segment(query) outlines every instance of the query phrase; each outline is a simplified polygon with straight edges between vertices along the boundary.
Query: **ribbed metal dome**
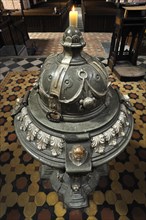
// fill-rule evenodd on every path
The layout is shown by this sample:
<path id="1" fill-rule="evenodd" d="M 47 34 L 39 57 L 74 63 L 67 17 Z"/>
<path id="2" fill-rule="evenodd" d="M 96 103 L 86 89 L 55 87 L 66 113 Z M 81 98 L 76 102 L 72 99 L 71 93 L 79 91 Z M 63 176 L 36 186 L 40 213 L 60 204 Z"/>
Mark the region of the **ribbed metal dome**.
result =
<path id="1" fill-rule="evenodd" d="M 107 72 L 105 68 L 98 59 L 90 56 L 82 51 L 83 46 L 85 46 L 85 43 L 81 34 L 78 29 L 68 28 L 63 36 L 62 44 L 64 48 L 63 53 L 52 56 L 52 55 L 47 58 L 42 68 L 41 76 L 39 82 L 39 102 L 43 109 L 47 112 L 50 117 L 50 120 L 60 115 L 60 120 L 69 120 L 70 116 L 74 117 L 77 120 L 82 120 L 82 115 L 89 121 L 89 113 L 94 112 L 94 115 L 97 114 L 105 108 L 108 97 L 108 76 Z"/>

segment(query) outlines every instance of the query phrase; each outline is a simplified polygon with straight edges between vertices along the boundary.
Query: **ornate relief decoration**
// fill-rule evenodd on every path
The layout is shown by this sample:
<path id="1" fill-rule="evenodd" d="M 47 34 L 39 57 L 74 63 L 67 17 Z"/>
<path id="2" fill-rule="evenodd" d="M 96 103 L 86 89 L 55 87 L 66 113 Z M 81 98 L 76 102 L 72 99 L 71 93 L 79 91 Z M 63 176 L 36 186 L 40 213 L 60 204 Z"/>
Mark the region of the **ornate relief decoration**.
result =
<path id="1" fill-rule="evenodd" d="M 35 125 L 31 123 L 28 128 L 26 138 L 28 141 L 34 141 L 34 140 L 36 136 L 39 131 L 39 130 Z"/>
<path id="2" fill-rule="evenodd" d="M 52 155 L 55 156 L 60 155 L 62 152 L 63 147 L 64 149 L 64 140 L 60 138 L 53 136 L 51 136 L 50 139 L 50 144 Z"/>
<path id="3" fill-rule="evenodd" d="M 51 152 L 53 156 L 59 156 L 62 152 L 64 148 L 66 143 L 65 142 L 63 139 L 58 137 L 52 136 L 49 134 L 45 132 L 40 130 L 39 128 L 34 125 L 30 118 L 28 114 L 27 108 L 25 107 L 23 107 L 21 111 L 17 116 L 17 120 L 20 121 L 20 130 L 26 132 L 26 137 L 27 141 L 34 142 L 38 150 L 44 150 L 48 148 L 50 148 Z"/>
<path id="4" fill-rule="evenodd" d="M 44 132 L 40 130 L 37 134 L 37 138 L 36 143 L 37 147 L 39 150 L 43 150 L 47 148 L 47 146 L 49 143 L 50 139 L 50 135 L 45 133 L 46 132 Z"/>
<path id="5" fill-rule="evenodd" d="M 82 145 L 78 144 L 74 145 L 69 153 L 69 157 L 73 164 L 77 166 L 81 166 L 86 160 L 88 155 L 88 153 Z"/>
<path id="6" fill-rule="evenodd" d="M 17 115 L 17 119 L 21 122 L 20 126 L 20 130 L 26 132 L 26 139 L 31 142 L 34 141 L 37 148 L 37 149 L 42 150 L 49 148 L 53 156 L 57 156 L 61 154 L 62 153 L 66 143 L 65 142 L 62 138 L 56 137 L 42 131 L 37 127 L 33 124 L 28 114 L 27 109 L 26 107 L 22 107 L 21 112 Z M 105 153 L 106 147 L 111 146 L 111 147 L 117 145 L 119 138 L 125 135 L 125 128 L 129 126 L 128 118 L 128 114 L 130 114 L 130 111 L 126 108 L 124 104 L 121 104 L 121 107 L 119 116 L 117 120 L 112 127 L 107 130 L 106 131 L 95 136 L 91 138 L 91 148 L 93 148 L 95 152 L 101 154 Z M 70 157 L 71 161 L 78 166 L 79 166 L 85 161 L 87 156 L 86 151 L 84 156 L 80 161 L 76 160 L 74 156 L 76 152 L 76 151 L 75 147 L 70 153 L 69 157 Z"/>
<path id="7" fill-rule="evenodd" d="M 100 154 L 105 153 L 105 150 L 107 146 L 115 146 L 118 142 L 119 138 L 125 135 L 125 128 L 129 126 L 128 117 L 127 117 L 130 112 L 128 112 L 124 104 L 121 104 L 121 108 L 120 113 L 118 119 L 113 126 L 103 133 L 95 136 L 91 138 L 91 146 L 94 150 L 95 152 Z"/>
<path id="8" fill-rule="evenodd" d="M 98 134 L 100 135 L 97 135 L 92 138 L 91 139 L 91 147 L 94 148 L 95 152 L 98 153 L 104 153 L 105 149 L 105 139 L 103 134 Z"/>
<path id="9" fill-rule="evenodd" d="M 107 87 L 104 91 L 100 92 L 94 89 L 91 84 L 89 78 L 88 80 L 88 75 L 86 71 L 82 69 L 76 71 L 78 71 L 78 76 L 81 80 L 80 85 L 78 89 L 75 94 L 73 94 L 72 98 L 68 99 L 61 99 L 60 95 L 60 91 L 58 94 L 52 92 L 53 90 L 51 90 L 50 94 L 47 94 L 44 90 L 44 89 L 40 84 L 39 87 L 39 92 L 45 96 L 50 100 L 52 98 L 51 93 L 51 92 L 53 93 L 52 94 L 57 96 L 60 103 L 68 104 L 73 102 L 79 98 L 84 89 L 87 87 L 86 91 L 87 90 L 90 91 L 91 94 L 94 94 L 95 97 L 100 98 L 106 95 L 110 84 L 109 83 Z M 54 77 L 53 82 L 57 82 L 56 81 L 60 83 L 59 88 L 61 88 L 61 85 L 63 82 L 64 77 L 61 74 L 61 78 L 62 82 L 61 82 Z M 72 87 L 73 85 L 72 83 L 68 86 Z M 58 90 L 56 88 L 55 92 L 57 91 L 58 93 Z M 70 78 L 68 82 L 69 84 L 70 82 Z M 68 81 L 65 81 L 65 85 L 66 83 Z M 64 70 L 63 73 L 64 74 L 65 74 Z M 58 75 L 58 72 L 57 73 Z"/>

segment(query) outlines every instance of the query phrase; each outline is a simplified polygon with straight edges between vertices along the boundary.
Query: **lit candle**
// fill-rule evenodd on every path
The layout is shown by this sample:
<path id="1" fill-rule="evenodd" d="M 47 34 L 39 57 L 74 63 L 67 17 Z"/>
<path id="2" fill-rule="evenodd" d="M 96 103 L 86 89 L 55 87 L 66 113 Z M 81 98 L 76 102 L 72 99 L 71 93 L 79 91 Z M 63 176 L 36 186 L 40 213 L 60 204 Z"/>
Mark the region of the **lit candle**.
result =
<path id="1" fill-rule="evenodd" d="M 69 25 L 72 26 L 77 27 L 78 23 L 78 13 L 79 12 L 75 11 L 75 9 L 73 5 L 72 11 L 69 12 Z"/>

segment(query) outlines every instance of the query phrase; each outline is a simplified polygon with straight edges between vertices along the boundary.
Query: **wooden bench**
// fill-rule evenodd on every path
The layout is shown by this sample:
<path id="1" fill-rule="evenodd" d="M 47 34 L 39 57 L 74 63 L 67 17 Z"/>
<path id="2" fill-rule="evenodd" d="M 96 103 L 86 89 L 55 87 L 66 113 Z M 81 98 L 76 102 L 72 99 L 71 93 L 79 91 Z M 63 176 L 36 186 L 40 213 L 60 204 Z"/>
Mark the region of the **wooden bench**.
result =
<path id="1" fill-rule="evenodd" d="M 41 7 L 39 8 L 37 7 L 25 10 L 24 11 L 24 17 L 28 32 L 63 32 L 68 26 L 68 21 L 69 11 L 71 8 L 71 4 L 72 0 L 63 0 L 59 1 L 53 1 L 47 2 L 47 3 L 44 8 L 40 5 Z M 22 16 L 21 13 L 21 11 L 16 11 L 12 13 L 12 16 L 14 21 L 19 20 L 19 17 Z M 55 9 L 54 11 L 55 6 L 57 8 L 57 12 L 55 14 Z"/>

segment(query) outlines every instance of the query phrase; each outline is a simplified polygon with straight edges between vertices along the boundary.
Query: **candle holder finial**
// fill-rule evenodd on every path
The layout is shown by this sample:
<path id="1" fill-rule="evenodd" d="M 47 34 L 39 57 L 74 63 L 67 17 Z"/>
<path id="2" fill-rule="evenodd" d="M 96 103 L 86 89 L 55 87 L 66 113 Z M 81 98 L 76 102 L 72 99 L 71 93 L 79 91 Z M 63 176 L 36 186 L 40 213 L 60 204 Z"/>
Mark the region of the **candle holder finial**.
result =
<path id="1" fill-rule="evenodd" d="M 86 45 L 86 41 L 85 43 L 82 33 L 80 31 L 77 27 L 69 26 L 65 31 L 63 35 L 62 41 L 61 42 L 62 46 L 67 47 L 84 47 Z"/>

